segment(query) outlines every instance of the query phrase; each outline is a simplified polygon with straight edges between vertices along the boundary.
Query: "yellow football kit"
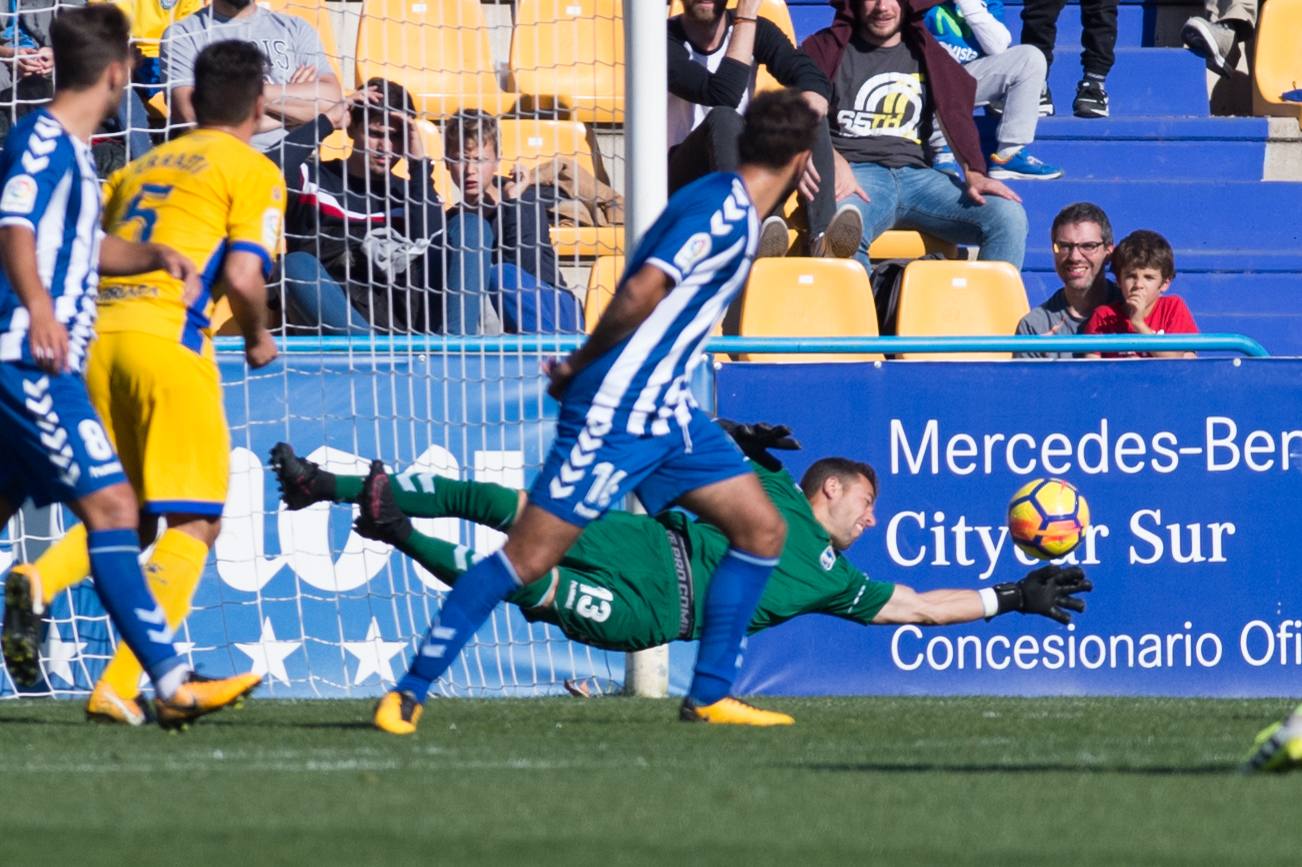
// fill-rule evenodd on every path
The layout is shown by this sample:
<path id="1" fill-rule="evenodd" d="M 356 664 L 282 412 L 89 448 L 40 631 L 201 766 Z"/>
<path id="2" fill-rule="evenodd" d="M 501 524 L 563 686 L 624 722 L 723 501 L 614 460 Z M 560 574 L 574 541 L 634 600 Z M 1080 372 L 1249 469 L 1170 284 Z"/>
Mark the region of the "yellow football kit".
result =
<path id="1" fill-rule="evenodd" d="M 217 285 L 227 253 L 243 250 L 260 256 L 268 274 L 280 242 L 286 195 L 281 172 L 268 158 L 224 131 L 199 129 L 153 150 L 110 177 L 105 210 L 105 230 L 126 240 L 156 242 L 170 247 L 194 261 L 203 278 L 198 297 L 188 297 L 184 283 L 163 271 L 100 280 L 98 337 L 92 347 L 87 368 L 87 386 L 146 512 L 220 515 L 227 492 L 230 444 L 209 328 Z"/>

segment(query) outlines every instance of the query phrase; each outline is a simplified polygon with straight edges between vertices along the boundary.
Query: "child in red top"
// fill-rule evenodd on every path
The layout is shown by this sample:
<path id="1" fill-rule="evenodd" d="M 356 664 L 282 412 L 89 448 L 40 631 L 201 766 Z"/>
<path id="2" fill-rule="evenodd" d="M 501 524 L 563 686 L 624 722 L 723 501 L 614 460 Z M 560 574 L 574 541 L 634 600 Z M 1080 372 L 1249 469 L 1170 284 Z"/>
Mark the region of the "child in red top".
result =
<path id="1" fill-rule="evenodd" d="M 1164 294 L 1170 286 L 1175 273 L 1173 249 L 1163 236 L 1153 231 L 1138 229 L 1122 240 L 1113 251 L 1111 264 L 1122 298 L 1117 302 L 1096 308 L 1083 329 L 1084 334 L 1161 334 L 1198 333 L 1198 328 L 1184 301 L 1178 296 Z M 1147 352 L 1102 353 L 1103 357 L 1139 357 L 1194 358 L 1196 353 L 1186 351 L 1153 351 Z"/>

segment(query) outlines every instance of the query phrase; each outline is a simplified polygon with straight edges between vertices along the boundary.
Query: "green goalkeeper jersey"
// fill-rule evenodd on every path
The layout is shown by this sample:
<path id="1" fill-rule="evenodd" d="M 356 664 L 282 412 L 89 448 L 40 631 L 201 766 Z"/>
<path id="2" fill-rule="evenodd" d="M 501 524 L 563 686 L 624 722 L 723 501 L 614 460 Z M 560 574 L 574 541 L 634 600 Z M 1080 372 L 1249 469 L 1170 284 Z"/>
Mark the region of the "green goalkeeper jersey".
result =
<path id="1" fill-rule="evenodd" d="M 699 638 L 708 581 L 729 547 L 721 530 L 675 510 L 652 517 L 610 513 L 587 527 L 560 565 L 555 581 L 539 580 L 515 593 L 509 600 L 522 608 L 528 619 L 555 623 L 572 639 L 615 650 L 636 650 L 677 640 Z M 788 525 L 787 540 L 778 565 L 772 573 L 747 631 L 754 633 L 806 613 L 825 613 L 869 624 L 893 593 L 894 584 L 869 579 L 835 550 L 794 479 L 784 470 L 772 472 L 752 464 L 763 486 Z M 535 607 L 555 585 L 551 607 Z"/>

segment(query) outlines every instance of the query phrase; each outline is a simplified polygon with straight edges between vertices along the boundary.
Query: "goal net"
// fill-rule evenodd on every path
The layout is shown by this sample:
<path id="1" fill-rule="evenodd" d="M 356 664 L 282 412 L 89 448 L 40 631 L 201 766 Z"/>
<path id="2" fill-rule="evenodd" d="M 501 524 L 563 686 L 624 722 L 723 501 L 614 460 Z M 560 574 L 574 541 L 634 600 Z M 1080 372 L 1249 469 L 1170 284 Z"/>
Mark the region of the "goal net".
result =
<path id="1" fill-rule="evenodd" d="M 214 316 L 232 449 L 230 490 L 221 533 L 178 641 L 199 670 L 214 675 L 249 669 L 266 673 L 267 695 L 340 697 L 377 695 L 399 678 L 447 589 L 439 580 L 387 546 L 362 539 L 352 529 L 353 507 L 323 504 L 290 512 L 280 503 L 267 452 L 281 439 L 334 472 L 364 474 L 372 457 L 423 485 L 431 475 L 526 486 L 540 466 L 553 430 L 538 364 L 581 338 L 585 296 L 589 318 L 601 310 L 623 265 L 624 39 L 620 0 L 529 0 L 482 4 L 476 0 L 271 0 L 258 11 L 296 16 L 319 41 L 318 57 L 306 61 L 324 115 L 332 77 L 345 97 L 375 78 L 403 85 L 419 118 L 409 136 L 390 136 L 391 171 L 377 169 L 374 123 L 404 112 L 391 92 L 381 90 L 364 115 L 342 110 L 300 154 L 292 133 L 310 123 L 296 59 L 274 46 L 269 103 L 291 134 L 266 150 L 288 170 L 290 214 L 283 262 L 268 286 L 283 354 L 275 364 L 255 372 L 245 367 L 236 326 L 222 303 Z M 617 689 L 624 679 L 625 656 L 586 648 L 502 605 L 435 690 L 464 697 L 560 693 L 566 680 L 585 679 L 600 692 Z M 0 696 L 85 694 L 112 654 L 117 640 L 88 582 L 54 600 L 42 651 L 43 683 L 20 692 L 6 673 L 0 679 Z M 160 33 L 136 34 L 146 57 L 130 99 L 97 135 L 97 160 L 121 162 L 183 130 L 184 112 L 167 88 L 147 78 L 166 79 L 169 49 L 157 50 Z M 0 574 L 15 562 L 32 561 L 71 524 L 66 509 L 28 509 L 19 513 L 0 534 Z M 455 519 L 417 520 L 418 528 L 471 551 L 488 552 L 501 543 L 500 535 Z M 458 205 L 485 218 L 493 237 L 453 232 L 453 215 L 412 230 L 416 212 L 441 213 Z M 49 97 L 38 89 L 13 87 L 0 93 L 0 107 L 12 120 Z M 476 111 L 496 120 L 496 137 L 448 135 Z M 486 158 L 485 141 L 499 160 L 481 180 L 466 178 Z M 547 251 L 542 253 L 519 227 L 533 217 Z M 495 192 L 468 202 L 463 185 Z M 540 202 L 528 213 L 508 210 L 525 199 Z M 12 81 L 23 77 L 16 60 L 4 60 Z M 428 170 L 430 183 L 412 183 L 411 170 Z"/>

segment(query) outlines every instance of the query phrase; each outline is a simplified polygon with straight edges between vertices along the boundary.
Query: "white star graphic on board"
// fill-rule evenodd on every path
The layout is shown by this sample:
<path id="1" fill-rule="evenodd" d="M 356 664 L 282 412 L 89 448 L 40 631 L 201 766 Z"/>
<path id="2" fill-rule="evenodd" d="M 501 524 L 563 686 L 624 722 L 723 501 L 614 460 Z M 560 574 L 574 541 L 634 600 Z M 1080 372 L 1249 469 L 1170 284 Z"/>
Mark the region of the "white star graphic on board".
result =
<path id="1" fill-rule="evenodd" d="M 85 641 L 64 642 L 56 623 L 51 622 L 48 634 L 45 653 L 47 674 L 60 678 L 70 685 L 75 685 L 72 665 L 81 655 L 87 645 Z"/>
<path id="2" fill-rule="evenodd" d="M 351 642 L 343 642 L 344 649 L 358 659 L 358 667 L 352 682 L 355 685 L 360 684 L 372 675 L 378 675 L 382 683 L 395 682 L 391 664 L 392 658 L 401 652 L 405 646 L 405 642 L 398 641 L 392 642 L 383 641 L 377 621 L 373 616 L 364 640 Z"/>
<path id="3" fill-rule="evenodd" d="M 302 641 L 283 641 L 276 638 L 270 619 L 264 617 L 259 640 L 254 643 L 236 643 L 236 647 L 252 660 L 252 672 L 263 676 L 270 675 L 273 679 L 288 685 L 290 681 L 285 665 L 285 659 L 302 645 Z"/>

